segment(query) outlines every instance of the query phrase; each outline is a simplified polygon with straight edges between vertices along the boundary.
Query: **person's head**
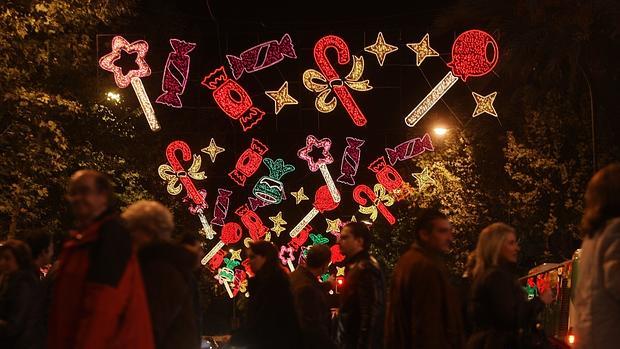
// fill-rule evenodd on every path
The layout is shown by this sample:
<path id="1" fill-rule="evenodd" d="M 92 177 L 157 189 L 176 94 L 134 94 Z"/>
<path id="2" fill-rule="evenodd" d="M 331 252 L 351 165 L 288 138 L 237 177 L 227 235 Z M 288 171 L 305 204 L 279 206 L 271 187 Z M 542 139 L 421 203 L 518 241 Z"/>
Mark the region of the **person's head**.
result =
<path id="1" fill-rule="evenodd" d="M 251 270 L 255 273 L 266 267 L 268 268 L 277 267 L 278 263 L 278 251 L 276 247 L 271 243 L 267 241 L 262 240 L 250 243 L 247 253 Z"/>
<path id="2" fill-rule="evenodd" d="M 589 182 L 585 194 L 585 206 L 581 224 L 582 231 L 585 236 L 595 236 L 605 225 L 607 220 L 616 217 L 620 217 L 620 164 L 611 164 L 598 171 Z"/>
<path id="3" fill-rule="evenodd" d="M 193 233 L 184 233 L 179 240 L 179 244 L 187 250 L 196 256 L 196 262 L 195 267 L 200 266 L 201 256 L 203 251 L 201 242 L 197 234 Z"/>
<path id="4" fill-rule="evenodd" d="M 0 274 L 8 274 L 20 270 L 24 270 L 32 266 L 32 259 L 30 250 L 26 243 L 18 240 L 10 239 L 0 243 Z"/>
<path id="5" fill-rule="evenodd" d="M 50 234 L 46 231 L 42 229 L 37 229 L 29 232 L 25 238 L 25 241 L 29 247 L 31 251 L 32 257 L 35 263 L 40 267 L 51 263 L 52 258 L 54 253 L 54 247 L 52 239 Z"/>
<path id="6" fill-rule="evenodd" d="M 329 247 L 323 243 L 319 245 L 315 245 L 309 248 L 306 257 L 306 265 L 309 270 L 316 274 L 316 276 L 324 274 L 329 266 L 331 259 L 331 251 Z"/>
<path id="7" fill-rule="evenodd" d="M 371 245 L 372 236 L 366 224 L 359 222 L 348 222 L 342 229 L 338 242 L 342 253 L 347 257 L 351 257 L 362 251 L 367 251 Z"/>
<path id="8" fill-rule="evenodd" d="M 113 184 L 105 174 L 92 170 L 80 170 L 71 176 L 68 187 L 67 193 L 67 197 L 77 221 L 82 224 L 90 222 L 107 210 L 111 205 L 113 198 Z"/>
<path id="9" fill-rule="evenodd" d="M 424 247 L 440 253 L 449 253 L 453 239 L 453 228 L 446 215 L 435 209 L 426 209 L 419 215 L 414 232 L 416 241 Z"/>
<path id="10" fill-rule="evenodd" d="M 155 240 L 169 240 L 174 227 L 174 223 L 172 213 L 163 205 L 157 201 L 145 200 L 140 200 L 127 208 L 121 215 L 124 220 L 126 225 L 132 236 L 134 242 L 136 246 L 140 246 L 148 242 Z"/>
<path id="11" fill-rule="evenodd" d="M 498 222 L 488 226 L 481 231 L 475 251 L 476 259 L 474 269 L 474 276 L 482 275 L 485 270 L 499 265 L 503 263 L 516 263 L 520 249 L 517 241 L 516 232 L 512 227 L 504 223 Z"/>

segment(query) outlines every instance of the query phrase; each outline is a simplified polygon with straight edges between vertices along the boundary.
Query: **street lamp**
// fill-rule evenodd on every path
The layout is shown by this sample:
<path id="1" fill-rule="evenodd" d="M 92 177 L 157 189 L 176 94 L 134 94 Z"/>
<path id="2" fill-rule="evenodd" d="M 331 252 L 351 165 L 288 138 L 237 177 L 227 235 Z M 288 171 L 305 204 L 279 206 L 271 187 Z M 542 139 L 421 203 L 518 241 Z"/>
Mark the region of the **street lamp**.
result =
<path id="1" fill-rule="evenodd" d="M 433 132 L 438 136 L 443 136 L 447 134 L 449 130 L 449 129 L 442 127 L 437 127 L 433 129 Z"/>

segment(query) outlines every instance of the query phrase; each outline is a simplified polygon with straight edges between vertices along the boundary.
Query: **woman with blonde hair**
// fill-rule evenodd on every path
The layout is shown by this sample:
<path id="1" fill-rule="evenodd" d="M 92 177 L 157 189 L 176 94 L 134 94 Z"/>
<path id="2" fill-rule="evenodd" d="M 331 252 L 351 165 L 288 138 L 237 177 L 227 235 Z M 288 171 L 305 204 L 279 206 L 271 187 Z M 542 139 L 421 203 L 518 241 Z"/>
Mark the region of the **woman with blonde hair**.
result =
<path id="1" fill-rule="evenodd" d="M 173 217 L 169 209 L 157 201 L 141 200 L 129 206 L 121 215 L 127 227 L 131 234 L 137 249 L 147 295 L 156 348 L 190 349 L 200 347 L 199 329 L 195 320 L 192 288 L 191 283 L 193 268 L 196 257 L 189 250 L 171 241 L 171 234 L 174 228 Z"/>
<path id="2" fill-rule="evenodd" d="M 536 316 L 542 309 L 544 304 L 549 304 L 552 299 L 551 291 L 547 290 L 537 297 L 528 302 L 524 291 L 519 284 L 514 270 L 517 262 L 519 247 L 514 228 L 504 223 L 493 223 L 481 231 L 475 251 L 475 266 L 473 270 L 474 279 L 470 299 L 469 309 L 474 327 L 474 331 L 467 344 L 467 348 L 503 349 L 544 347 L 544 338 L 536 339 L 530 334 L 535 325 Z"/>
<path id="3" fill-rule="evenodd" d="M 620 164 L 612 164 L 602 169 L 595 174 L 588 184 L 585 196 L 585 207 L 582 222 L 582 231 L 584 235 L 579 262 L 578 274 L 575 297 L 575 316 L 576 348 L 601 349 L 618 348 L 618 337 L 620 333 Z"/>

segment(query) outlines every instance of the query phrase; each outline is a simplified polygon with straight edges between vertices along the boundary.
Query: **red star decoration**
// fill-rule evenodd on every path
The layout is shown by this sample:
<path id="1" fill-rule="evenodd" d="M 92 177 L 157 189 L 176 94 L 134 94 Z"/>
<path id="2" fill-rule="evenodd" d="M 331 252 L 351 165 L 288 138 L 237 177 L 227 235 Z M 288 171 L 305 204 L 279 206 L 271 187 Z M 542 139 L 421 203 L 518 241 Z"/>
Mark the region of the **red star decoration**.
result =
<path id="1" fill-rule="evenodd" d="M 316 172 L 321 165 L 331 164 L 334 160 L 332 156 L 329 151 L 332 143 L 329 138 L 325 138 L 318 140 L 313 135 L 309 135 L 306 139 L 306 146 L 302 148 L 298 151 L 298 157 L 302 159 L 307 161 L 309 167 L 312 172 Z M 311 155 L 310 157 L 310 152 L 315 148 L 322 148 L 322 156 L 315 161 Z"/>
<path id="2" fill-rule="evenodd" d="M 112 72 L 116 83 L 119 88 L 124 88 L 131 84 L 131 80 L 134 78 L 142 78 L 151 74 L 150 68 L 144 59 L 149 47 L 147 42 L 143 40 L 140 40 L 129 43 L 121 36 L 115 36 L 112 40 L 112 51 L 99 60 L 99 64 L 102 69 Z M 137 53 L 137 57 L 135 61 L 138 66 L 138 70 L 130 70 L 127 74 L 123 75 L 122 68 L 114 64 L 121 56 L 121 50 L 122 50 L 130 54 Z"/>

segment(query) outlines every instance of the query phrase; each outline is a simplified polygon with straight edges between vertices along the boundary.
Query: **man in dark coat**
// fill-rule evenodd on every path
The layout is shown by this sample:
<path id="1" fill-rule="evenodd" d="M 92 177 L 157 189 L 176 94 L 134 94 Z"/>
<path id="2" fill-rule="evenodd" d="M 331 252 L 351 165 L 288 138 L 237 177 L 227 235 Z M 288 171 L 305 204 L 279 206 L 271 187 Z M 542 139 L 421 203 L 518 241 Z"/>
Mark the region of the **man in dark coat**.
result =
<path id="1" fill-rule="evenodd" d="M 300 265 L 290 276 L 291 285 L 299 322 L 301 329 L 303 338 L 304 348 L 309 349 L 325 349 L 336 348 L 330 337 L 331 314 L 326 295 L 327 291 L 317 279 L 327 271 L 331 258 L 331 253 L 330 248 L 326 245 L 315 245 L 308 250 L 305 266 Z"/>
<path id="2" fill-rule="evenodd" d="M 386 348 L 424 348 L 443 349 L 462 348 L 464 342 L 460 307 L 456 290 L 450 284 L 442 255 L 449 252 L 452 239 L 452 227 L 446 216 L 437 210 L 427 210 L 420 216 L 416 229 L 416 241 L 412 246 L 400 259 L 395 268 L 391 285 L 388 309 L 386 317 Z"/>
<path id="3" fill-rule="evenodd" d="M 49 349 L 98 348 L 153 348 L 153 338 L 147 303 L 137 258 L 133 252 L 131 238 L 118 217 L 111 208 L 113 192 L 111 183 L 105 175 L 92 170 L 80 170 L 72 176 L 69 185 L 68 198 L 75 216 L 77 230 L 71 233 L 72 238 L 64 244 L 59 260 L 58 270 L 53 289 L 53 296 L 48 329 L 48 345 Z"/>
<path id="4" fill-rule="evenodd" d="M 342 289 L 336 340 L 339 346 L 346 349 L 361 348 L 379 349 L 383 347 L 383 328 L 385 309 L 385 282 L 383 273 L 377 260 L 368 253 L 371 241 L 371 235 L 369 229 L 364 223 L 356 222 L 350 222 L 343 227 L 339 240 L 341 252 L 346 256 L 346 278 Z"/>
<path id="5" fill-rule="evenodd" d="M 173 216 L 169 210 L 159 202 L 142 200 L 131 205 L 123 212 L 122 216 L 133 238 L 138 254 L 148 301 L 156 348 L 161 349 L 199 349 L 200 341 L 194 310 L 193 290 L 191 286 L 192 274 L 197 256 L 179 244 L 174 243 L 169 236 L 174 228 Z"/>

